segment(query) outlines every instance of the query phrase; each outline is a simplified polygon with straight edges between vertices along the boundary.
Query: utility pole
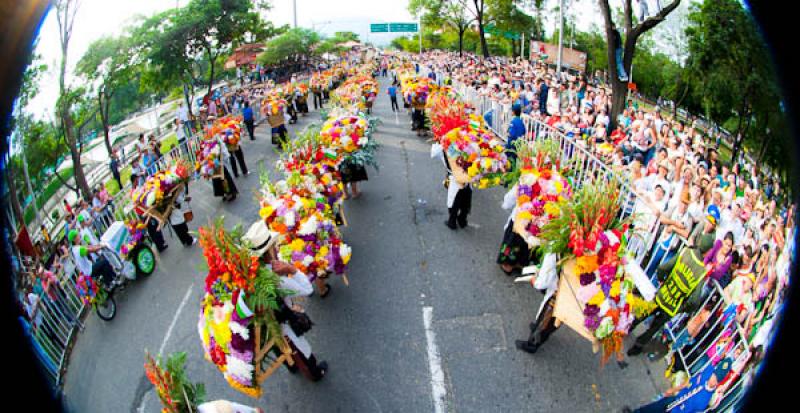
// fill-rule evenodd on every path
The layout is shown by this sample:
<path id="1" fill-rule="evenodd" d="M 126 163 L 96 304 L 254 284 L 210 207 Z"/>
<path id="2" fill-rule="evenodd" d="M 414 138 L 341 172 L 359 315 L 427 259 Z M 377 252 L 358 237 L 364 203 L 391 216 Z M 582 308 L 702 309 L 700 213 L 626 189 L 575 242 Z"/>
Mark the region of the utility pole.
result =
<path id="1" fill-rule="evenodd" d="M 421 12 L 420 15 L 418 17 L 418 24 L 419 44 L 419 53 L 422 54 L 422 33 L 421 16 Z"/>
<path id="2" fill-rule="evenodd" d="M 521 47 L 520 56 L 524 61 L 525 57 L 524 53 L 525 49 L 525 34 L 524 31 L 521 35 Z"/>
<path id="3" fill-rule="evenodd" d="M 295 28 L 299 27 L 297 25 L 297 9 L 296 4 L 297 0 L 292 0 L 293 14 L 293 27 Z"/>
<path id="4" fill-rule="evenodd" d="M 559 5 L 559 27 L 560 25 L 559 34 L 559 42 L 557 62 L 557 76 L 560 78 L 562 62 L 563 41 L 564 25 L 564 18 L 563 14 L 564 6 L 564 0 L 560 0 Z"/>

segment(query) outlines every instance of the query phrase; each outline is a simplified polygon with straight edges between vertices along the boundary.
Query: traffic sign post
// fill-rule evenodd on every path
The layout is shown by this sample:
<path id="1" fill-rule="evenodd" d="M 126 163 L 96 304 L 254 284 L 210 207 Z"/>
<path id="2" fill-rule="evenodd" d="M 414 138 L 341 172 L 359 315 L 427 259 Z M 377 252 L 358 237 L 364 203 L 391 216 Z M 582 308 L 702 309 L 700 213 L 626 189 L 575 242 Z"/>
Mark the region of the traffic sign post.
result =
<path id="1" fill-rule="evenodd" d="M 377 24 L 371 24 L 370 27 L 370 32 L 374 33 L 387 32 L 389 31 L 387 23 L 381 23 Z"/>

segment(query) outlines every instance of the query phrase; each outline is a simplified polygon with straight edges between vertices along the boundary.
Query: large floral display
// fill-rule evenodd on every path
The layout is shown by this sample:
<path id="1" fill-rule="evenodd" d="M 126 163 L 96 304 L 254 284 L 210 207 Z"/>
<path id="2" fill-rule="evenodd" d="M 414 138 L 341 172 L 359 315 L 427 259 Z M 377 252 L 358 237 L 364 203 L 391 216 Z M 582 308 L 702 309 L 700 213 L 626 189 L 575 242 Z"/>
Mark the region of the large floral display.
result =
<path id="1" fill-rule="evenodd" d="M 179 160 L 169 167 L 150 176 L 145 180 L 144 184 L 136 188 L 132 193 L 132 199 L 135 205 L 146 210 L 152 208 L 160 210 L 170 204 L 172 200 L 171 195 L 174 190 L 188 181 L 190 174 L 190 166 L 185 162 Z"/>
<path id="2" fill-rule="evenodd" d="M 199 228 L 199 240 L 208 269 L 204 284 L 204 297 L 198 323 L 198 329 L 206 359 L 214 364 L 233 388 L 253 397 L 259 397 L 261 393 L 260 359 L 256 357 L 261 351 L 259 344 L 271 341 L 284 350 L 288 347 L 272 310 L 278 308 L 276 300 L 280 299 L 279 278 L 275 273 L 260 264 L 258 257 L 252 255 L 248 245 L 241 245 L 242 231 L 238 226 L 229 232 L 225 230 L 221 219 L 208 226 Z"/>

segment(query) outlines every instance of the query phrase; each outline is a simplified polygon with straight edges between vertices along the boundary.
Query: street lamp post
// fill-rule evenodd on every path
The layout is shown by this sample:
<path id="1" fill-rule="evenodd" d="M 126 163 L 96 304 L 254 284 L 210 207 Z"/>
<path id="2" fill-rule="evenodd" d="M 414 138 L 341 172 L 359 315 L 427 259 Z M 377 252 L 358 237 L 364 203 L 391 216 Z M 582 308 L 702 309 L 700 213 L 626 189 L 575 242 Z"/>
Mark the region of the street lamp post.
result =
<path id="1" fill-rule="evenodd" d="M 557 64 L 557 71 L 556 75 L 560 78 L 562 62 L 562 57 L 564 26 L 563 10 L 564 8 L 564 0 L 560 0 L 559 5 L 559 23 L 560 27 L 559 32 L 559 42 Z"/>
<path id="2" fill-rule="evenodd" d="M 296 28 L 297 28 L 297 9 L 296 5 L 297 0 L 292 0 L 293 14 L 293 27 Z"/>

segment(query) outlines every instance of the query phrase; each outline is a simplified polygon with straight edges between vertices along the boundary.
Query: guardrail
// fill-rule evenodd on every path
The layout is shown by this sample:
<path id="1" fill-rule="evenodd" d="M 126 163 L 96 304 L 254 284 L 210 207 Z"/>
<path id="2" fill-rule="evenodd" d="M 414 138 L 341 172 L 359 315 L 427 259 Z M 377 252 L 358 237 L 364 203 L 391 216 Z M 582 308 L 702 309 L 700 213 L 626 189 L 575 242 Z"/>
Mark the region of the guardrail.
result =
<path id="1" fill-rule="evenodd" d="M 709 290 L 704 305 L 692 314 L 677 314 L 663 330 L 672 343 L 687 336 L 687 320 L 700 316 L 701 312 L 708 311 L 707 326 L 697 335 L 700 339 L 691 345 L 679 347 L 674 351 L 690 376 L 700 371 L 713 361 L 706 355 L 725 337 L 732 338 L 726 352 L 735 353 L 737 364 L 751 356 L 747 340 L 740 323 L 736 319 L 724 318 L 724 310 L 731 305 L 717 282 L 712 280 L 699 287 Z M 571 170 L 574 186 L 594 183 L 597 179 L 616 180 L 620 189 L 619 201 L 622 206 L 620 213 L 622 218 L 631 216 L 638 201 L 627 178 L 618 173 L 589 149 L 583 140 L 572 137 L 527 115 L 522 115 L 526 133 L 521 139 L 530 142 L 543 139 L 557 141 L 561 150 L 561 165 Z M 656 218 L 652 223 L 635 219 L 629 237 L 628 248 L 636 261 L 657 285 L 655 274 L 657 266 L 670 258 L 687 244 L 687 240 L 679 237 L 675 245 L 659 242 L 663 227 Z M 454 88 L 466 102 L 482 114 L 491 111 L 489 127 L 505 141 L 511 116 L 510 109 L 492 102 L 473 88 L 462 84 L 455 84 Z M 738 402 L 744 394 L 742 383 L 738 376 L 726 385 L 708 411 L 723 411 Z M 712 306 L 707 305 L 715 299 L 716 304 Z"/>

